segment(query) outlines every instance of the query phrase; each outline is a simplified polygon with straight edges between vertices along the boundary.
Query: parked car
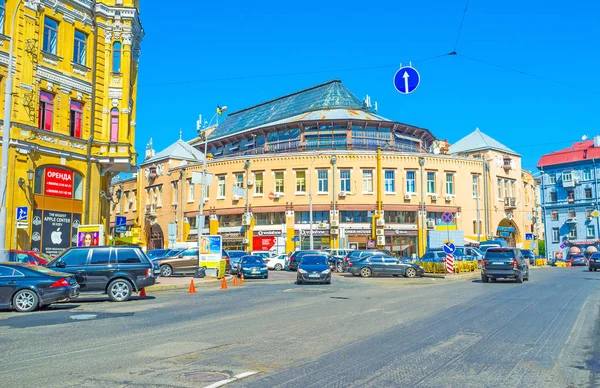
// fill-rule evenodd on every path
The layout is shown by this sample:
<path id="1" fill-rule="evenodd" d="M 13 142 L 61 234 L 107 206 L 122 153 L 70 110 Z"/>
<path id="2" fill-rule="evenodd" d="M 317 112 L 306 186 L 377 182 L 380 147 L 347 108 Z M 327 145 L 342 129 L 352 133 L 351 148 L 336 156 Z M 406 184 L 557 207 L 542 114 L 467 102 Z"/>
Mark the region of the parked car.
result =
<path id="1" fill-rule="evenodd" d="M 507 244 L 506 240 L 502 239 L 499 239 L 495 240 L 488 240 L 480 243 L 479 246 L 479 250 L 485 254 L 486 250 L 490 248 L 496 248 L 507 247 L 508 244 Z"/>
<path id="2" fill-rule="evenodd" d="M 302 257 L 297 270 L 297 284 L 310 283 L 318 283 L 331 284 L 331 271 L 327 259 L 330 255 L 320 254 L 307 254 Z"/>
<path id="3" fill-rule="evenodd" d="M 245 255 L 239 260 L 238 265 L 236 272 L 240 278 L 243 272 L 244 278 L 261 278 L 268 279 L 268 269 L 266 265 L 261 257 L 256 255 Z"/>
<path id="4" fill-rule="evenodd" d="M 535 266 L 535 256 L 533 252 L 533 251 L 525 249 L 520 249 L 521 253 L 526 261 L 527 261 L 528 265 L 533 266 L 531 265 Z"/>
<path id="5" fill-rule="evenodd" d="M 138 246 L 97 246 L 93 247 L 72 247 L 64 251 L 46 266 L 50 269 L 74 275 L 77 282 L 80 286 L 81 293 L 106 293 L 111 300 L 120 302 L 129 300 L 133 292 L 138 292 L 144 288 L 155 284 L 158 270 Z"/>
<path id="6" fill-rule="evenodd" d="M 344 259 L 343 270 L 345 271 L 348 269 L 349 265 L 348 265 L 350 261 L 355 261 L 366 256 L 375 254 L 379 253 L 380 254 L 391 255 L 390 251 L 378 249 L 368 249 L 366 250 L 358 250 L 350 251 Z"/>
<path id="7" fill-rule="evenodd" d="M 229 256 L 230 260 L 230 268 L 231 266 L 230 273 L 235 274 L 237 270 L 237 266 L 239 261 L 243 256 L 248 255 L 247 252 L 239 250 L 228 250 L 227 252 Z"/>
<path id="8" fill-rule="evenodd" d="M 446 258 L 446 253 L 442 251 L 429 251 L 424 254 L 420 259 L 420 261 L 425 262 L 431 262 L 440 263 L 445 262 Z"/>
<path id="9" fill-rule="evenodd" d="M 344 259 L 348 254 L 351 250 L 349 249 L 324 249 L 323 251 L 327 253 L 336 258 Z"/>
<path id="10" fill-rule="evenodd" d="M 348 272 L 356 276 L 369 277 L 373 275 L 387 274 L 388 275 L 399 276 L 401 275 L 410 278 L 418 276 L 424 276 L 424 269 L 420 265 L 404 262 L 397 258 L 390 255 L 372 255 L 361 258 L 356 261 L 350 261 L 349 264 Z"/>
<path id="11" fill-rule="evenodd" d="M 173 256 L 171 256 L 153 259 L 160 267 L 160 275 L 166 277 L 178 274 L 194 273 L 198 267 L 199 259 L 199 252 L 198 248 L 188 248 Z"/>
<path id="12" fill-rule="evenodd" d="M 281 255 L 270 257 L 263 260 L 266 264 L 268 269 L 275 270 L 280 271 L 278 270 L 282 270 L 286 268 L 286 263 L 287 255 L 285 254 L 281 254 Z"/>
<path id="13" fill-rule="evenodd" d="M 30 312 L 40 308 L 62 300 L 75 299 L 79 294 L 79 287 L 73 275 L 66 273 L 59 272 L 43 267 L 20 263 L 5 262 L 0 264 L 0 308 L 13 308 L 19 312 Z"/>
<path id="14" fill-rule="evenodd" d="M 253 251 L 249 253 L 251 254 L 249 255 L 259 256 L 264 259 L 275 256 L 273 255 L 267 251 Z"/>
<path id="15" fill-rule="evenodd" d="M 152 261 L 152 259 L 160 257 L 164 257 L 169 251 L 169 249 L 154 249 L 146 252 L 147 257 L 151 259 Z"/>
<path id="16" fill-rule="evenodd" d="M 225 260 L 226 264 L 225 273 L 226 271 L 226 273 L 231 271 L 230 255 L 229 254 L 225 249 L 222 249 L 222 260 Z"/>
<path id="17" fill-rule="evenodd" d="M 41 252 L 30 251 L 16 250 L 9 250 L 9 262 L 14 262 L 25 263 L 33 265 L 45 266 L 54 258 Z"/>
<path id="18" fill-rule="evenodd" d="M 598 271 L 596 270 L 600 269 L 600 253 L 595 253 L 591 255 L 588 261 L 588 265 L 589 271 Z"/>
<path id="19" fill-rule="evenodd" d="M 586 266 L 587 264 L 585 256 L 582 254 L 575 254 L 577 255 L 573 255 L 569 258 L 569 262 L 571 263 L 571 266 Z"/>
<path id="20" fill-rule="evenodd" d="M 288 261 L 288 270 L 293 271 L 297 270 L 299 262 L 302 258 L 304 256 L 308 254 L 314 254 L 323 253 L 318 251 L 312 250 L 299 250 L 301 251 L 296 251 L 291 254 Z"/>
<path id="21" fill-rule="evenodd" d="M 515 248 L 489 248 L 486 251 L 482 264 L 481 279 L 486 284 L 490 279 L 494 281 L 499 278 L 510 279 L 515 279 L 519 284 L 525 280 L 529 280 L 529 267 L 520 250 Z"/>

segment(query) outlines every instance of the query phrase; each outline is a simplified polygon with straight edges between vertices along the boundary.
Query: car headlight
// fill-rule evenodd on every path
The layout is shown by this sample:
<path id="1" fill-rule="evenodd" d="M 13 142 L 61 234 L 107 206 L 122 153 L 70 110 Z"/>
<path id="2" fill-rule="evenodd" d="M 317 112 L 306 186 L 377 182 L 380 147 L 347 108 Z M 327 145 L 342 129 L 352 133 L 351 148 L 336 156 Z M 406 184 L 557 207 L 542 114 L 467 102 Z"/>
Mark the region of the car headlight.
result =
<path id="1" fill-rule="evenodd" d="M 323 271 L 320 273 L 326 275 L 330 273 L 332 271 L 329 269 L 327 269 Z"/>
<path id="2" fill-rule="evenodd" d="M 300 268 L 299 267 L 298 272 L 302 274 L 306 274 L 308 272 L 304 270 Z"/>
<path id="3" fill-rule="evenodd" d="M 261 269 L 263 270 L 268 270 L 268 268 L 266 266 Z"/>

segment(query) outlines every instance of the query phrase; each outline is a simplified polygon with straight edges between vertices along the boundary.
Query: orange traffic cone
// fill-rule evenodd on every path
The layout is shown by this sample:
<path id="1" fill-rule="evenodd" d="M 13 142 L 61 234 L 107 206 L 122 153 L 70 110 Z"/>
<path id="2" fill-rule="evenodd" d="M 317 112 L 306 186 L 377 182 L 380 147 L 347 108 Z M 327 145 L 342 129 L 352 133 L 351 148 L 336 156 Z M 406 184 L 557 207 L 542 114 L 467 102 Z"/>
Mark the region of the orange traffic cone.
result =
<path id="1" fill-rule="evenodd" d="M 228 289 L 226 281 L 226 279 L 224 276 L 222 279 L 222 283 L 221 288 L 222 290 L 227 289 Z"/>
<path id="2" fill-rule="evenodd" d="M 245 283 L 244 276 L 243 272 L 241 273 L 240 284 L 244 284 Z"/>
<path id="3" fill-rule="evenodd" d="M 233 278 L 233 286 L 238 286 L 238 283 L 237 278 L 235 275 Z"/>
<path id="4" fill-rule="evenodd" d="M 193 279 L 192 279 L 190 283 L 190 285 L 188 293 L 196 293 L 195 285 Z"/>
<path id="5" fill-rule="evenodd" d="M 141 289 L 138 295 L 139 298 L 146 298 L 147 296 L 147 295 L 144 287 L 143 289 Z"/>

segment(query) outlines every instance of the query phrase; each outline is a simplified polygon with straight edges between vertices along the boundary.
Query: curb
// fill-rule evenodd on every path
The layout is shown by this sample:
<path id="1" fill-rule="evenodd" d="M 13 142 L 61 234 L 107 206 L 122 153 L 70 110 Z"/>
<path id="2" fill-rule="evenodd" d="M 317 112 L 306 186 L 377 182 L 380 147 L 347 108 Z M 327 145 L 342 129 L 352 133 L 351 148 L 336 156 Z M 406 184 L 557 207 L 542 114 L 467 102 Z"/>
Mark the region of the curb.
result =
<path id="1" fill-rule="evenodd" d="M 165 291 L 170 290 L 185 289 L 189 289 L 190 284 L 188 282 L 182 284 L 160 285 L 161 284 L 150 286 L 145 288 L 146 292 Z M 197 278 L 194 282 L 194 286 L 199 287 L 211 285 L 220 283 L 222 280 L 218 278 L 205 278 L 202 280 L 197 282 Z M 234 277 L 231 275 L 226 275 L 225 277 L 228 282 L 230 280 Z"/>
<path id="2" fill-rule="evenodd" d="M 481 273 L 478 269 L 478 271 L 461 274 L 445 275 L 429 273 L 425 273 L 424 277 L 429 278 L 433 278 L 453 280 L 467 280 L 471 278 L 476 278 L 480 276 Z M 549 266 L 529 266 L 530 270 L 532 269 L 536 270 L 546 268 L 553 268 Z"/>

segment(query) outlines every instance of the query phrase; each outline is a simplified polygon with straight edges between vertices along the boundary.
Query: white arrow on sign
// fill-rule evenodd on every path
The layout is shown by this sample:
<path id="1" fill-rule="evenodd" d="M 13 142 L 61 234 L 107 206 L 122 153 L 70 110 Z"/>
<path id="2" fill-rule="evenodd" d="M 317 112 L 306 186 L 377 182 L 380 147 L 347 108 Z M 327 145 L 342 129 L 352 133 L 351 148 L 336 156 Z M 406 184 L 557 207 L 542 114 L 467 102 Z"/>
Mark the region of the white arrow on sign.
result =
<path id="1" fill-rule="evenodd" d="M 405 93 L 409 93 L 408 78 L 410 77 L 408 73 L 408 72 L 405 71 L 403 76 L 405 88 Z"/>

